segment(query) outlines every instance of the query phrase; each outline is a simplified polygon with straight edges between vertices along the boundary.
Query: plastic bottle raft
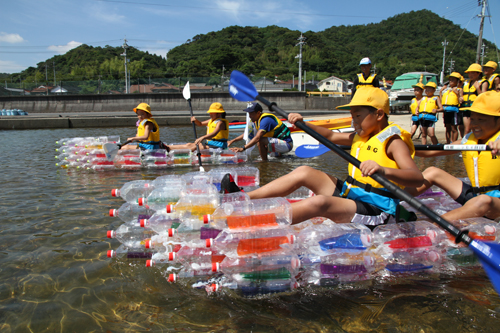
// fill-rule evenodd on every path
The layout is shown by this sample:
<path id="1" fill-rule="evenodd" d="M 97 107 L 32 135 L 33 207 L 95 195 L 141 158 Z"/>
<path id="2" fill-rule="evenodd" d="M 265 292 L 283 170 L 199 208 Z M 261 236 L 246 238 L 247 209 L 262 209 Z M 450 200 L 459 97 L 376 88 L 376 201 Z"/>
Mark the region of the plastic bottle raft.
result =
<path id="1" fill-rule="evenodd" d="M 120 136 L 103 136 L 101 137 L 85 137 L 65 138 L 55 141 L 59 148 L 56 148 L 57 155 L 55 157 L 57 161 L 56 166 L 81 170 L 90 170 L 99 171 L 120 169 L 127 170 L 139 170 L 144 168 L 157 169 L 163 169 L 177 167 L 198 166 L 199 164 L 197 153 L 186 149 L 177 150 L 168 152 L 163 149 L 148 150 L 132 149 L 119 149 L 113 160 L 108 160 L 105 152 L 103 149 L 103 143 L 112 143 L 116 144 L 120 143 Z M 200 157 L 203 165 L 241 164 L 248 161 L 248 155 L 245 153 L 236 153 L 228 149 L 211 149 L 202 149 Z"/>
<path id="2" fill-rule="evenodd" d="M 161 176 L 152 181 L 139 180 L 126 183 L 121 188 L 112 191 L 112 195 L 127 201 L 118 209 L 111 209 L 110 215 L 121 219 L 123 223 L 115 231 L 108 231 L 107 235 L 121 243 L 117 250 L 108 251 L 108 257 L 155 269 L 169 281 L 205 289 L 208 293 L 230 291 L 245 296 L 250 296 L 291 291 L 297 287 L 314 286 L 331 287 L 361 283 L 374 279 L 383 279 L 388 277 L 441 272 L 454 272 L 479 265 L 472 252 L 461 244 L 455 244 L 454 239 L 438 227 L 422 218 L 414 222 L 385 224 L 372 229 L 360 224 L 338 224 L 330 220 L 318 218 L 292 225 L 291 203 L 313 195 L 308 189 L 301 188 L 285 198 L 273 198 L 250 200 L 245 192 L 219 194 L 220 180 L 229 171 L 239 185 L 259 187 L 259 174 L 257 168 L 221 168 L 206 173 L 194 172 L 179 176 Z M 459 228 L 468 230 L 471 237 L 498 243 L 500 231 L 497 223 L 483 218 L 453 221 Z M 431 189 L 419 197 L 431 208 L 441 213 L 457 207 L 455 202 L 447 195 Z"/>

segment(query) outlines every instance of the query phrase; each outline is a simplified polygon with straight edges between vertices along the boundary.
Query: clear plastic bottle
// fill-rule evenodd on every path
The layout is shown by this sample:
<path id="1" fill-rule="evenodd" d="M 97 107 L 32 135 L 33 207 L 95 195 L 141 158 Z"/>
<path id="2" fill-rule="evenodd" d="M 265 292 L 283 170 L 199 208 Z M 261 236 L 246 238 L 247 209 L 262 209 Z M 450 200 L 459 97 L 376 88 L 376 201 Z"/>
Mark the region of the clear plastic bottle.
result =
<path id="1" fill-rule="evenodd" d="M 130 203 L 135 203 L 137 199 L 148 196 L 154 188 L 151 181 L 145 180 L 136 180 L 125 183 L 120 189 L 113 189 L 110 194 L 114 197 L 121 197 L 126 201 Z"/>
<path id="2" fill-rule="evenodd" d="M 181 221 L 176 213 L 167 214 L 165 210 L 156 211 L 149 219 L 141 219 L 139 222 L 140 226 L 145 228 L 150 229 L 158 233 L 165 232 L 172 228 L 176 228 L 180 225 Z"/>
<path id="3" fill-rule="evenodd" d="M 115 230 L 110 230 L 106 233 L 108 238 L 114 238 L 127 247 L 133 249 L 144 248 L 145 241 L 154 235 L 152 232 L 139 227 L 134 227 L 124 224 L 123 224 Z"/>
<path id="4" fill-rule="evenodd" d="M 236 182 L 240 187 L 259 186 L 260 184 L 260 172 L 258 168 L 254 167 L 250 167 L 246 166 L 247 167 L 241 167 L 237 169 L 237 178 L 235 178 Z"/>
<path id="5" fill-rule="evenodd" d="M 204 215 L 213 213 L 215 209 L 219 206 L 219 194 L 215 186 L 211 184 L 195 184 L 187 186 L 182 190 L 178 201 L 175 206 L 169 205 L 167 207 L 167 212 L 178 212 L 182 217 L 193 216 L 197 216 L 201 218 Z"/>
<path id="6" fill-rule="evenodd" d="M 184 224 L 182 224 L 176 229 L 171 228 L 167 232 L 170 238 L 170 241 L 175 242 L 184 242 L 194 240 L 199 240 L 208 239 L 217 237 L 221 230 L 207 227 L 203 226 L 199 229 L 192 229 L 188 227 L 184 227 L 183 228 Z"/>
<path id="7" fill-rule="evenodd" d="M 223 149 L 219 154 L 218 159 L 218 163 L 223 164 L 237 164 L 238 160 L 236 153 L 228 149 Z"/>
<path id="8" fill-rule="evenodd" d="M 478 217 L 474 218 L 471 218 L 460 220 L 458 226 L 462 230 L 468 230 L 468 235 L 472 238 L 476 240 L 484 241 L 489 242 L 498 242 L 500 238 L 500 228 L 498 223 L 482 217 Z"/>
<path id="9" fill-rule="evenodd" d="M 141 261 L 144 263 L 147 259 L 151 259 L 153 255 L 153 252 L 149 252 L 131 249 L 122 244 L 115 250 L 107 250 L 107 258 L 116 258 L 121 260 L 132 261 L 136 262 Z"/>
<path id="10" fill-rule="evenodd" d="M 142 197 L 138 199 L 138 203 L 140 206 L 147 205 L 152 209 L 155 210 L 165 209 L 167 205 L 172 205 L 178 202 L 182 192 L 185 187 L 180 181 L 179 183 L 172 183 L 168 186 L 163 186 L 155 188 L 147 197 Z"/>
<path id="11" fill-rule="evenodd" d="M 158 187 L 164 186 L 168 186 L 173 183 L 176 184 L 181 183 L 185 187 L 186 183 L 184 179 L 179 175 L 174 175 L 170 174 L 168 175 L 160 176 L 156 178 L 153 182 L 153 186 L 154 185 Z"/>
<path id="12" fill-rule="evenodd" d="M 176 150 L 173 150 L 168 154 L 172 157 L 174 166 L 189 165 L 191 165 L 191 150 L 187 149 L 180 149 Z"/>
<path id="13" fill-rule="evenodd" d="M 416 221 L 414 222 L 398 223 L 394 224 L 382 225 L 376 227 L 373 232 L 374 240 L 373 244 L 377 247 L 377 251 L 395 251 L 399 249 L 407 249 L 434 246 L 438 245 L 446 239 L 444 231 L 431 223 L 426 221 Z"/>
<path id="14" fill-rule="evenodd" d="M 132 170 L 138 170 L 142 168 L 142 162 L 141 157 L 137 156 L 116 156 L 113 161 L 115 167 L 119 169 Z"/>
<path id="15" fill-rule="evenodd" d="M 212 182 L 216 187 L 218 191 L 220 191 L 222 178 L 228 173 L 232 175 L 233 179 L 237 179 L 237 173 L 236 169 L 232 168 L 213 168 L 215 169 L 211 169 L 208 173 L 212 176 Z"/>
<path id="16" fill-rule="evenodd" d="M 441 249 L 433 247 L 427 248 L 417 248 L 401 250 L 390 253 L 381 256 L 383 256 L 386 262 L 386 269 L 392 272 L 401 272 L 416 271 L 430 269 L 441 263 L 444 256 Z"/>
<path id="17" fill-rule="evenodd" d="M 350 250 L 354 251 L 365 250 L 371 246 L 373 239 L 373 235 L 369 228 L 361 224 L 336 224 L 330 221 L 320 224 L 311 226 L 302 230 L 298 235 L 298 243 L 300 247 L 300 253 L 308 253 L 320 256 L 334 253 L 341 250 Z"/>
<path id="18" fill-rule="evenodd" d="M 229 279 L 223 282 L 215 284 L 208 284 L 205 290 L 209 293 L 217 292 L 225 288 L 235 290 L 239 294 L 245 297 L 249 297 L 277 293 L 288 292 L 298 288 L 299 285 L 293 277 L 289 279 L 261 281 L 247 280 L 237 281 Z"/>
<path id="19" fill-rule="evenodd" d="M 214 265 L 214 270 L 217 272 L 221 272 L 226 275 L 230 275 L 236 280 L 250 279 L 257 280 L 281 279 L 286 278 L 295 277 L 301 265 L 300 259 L 294 254 L 288 255 L 270 256 L 259 258 L 250 257 L 240 258 L 235 258 L 227 257 L 221 262 Z"/>
<path id="20" fill-rule="evenodd" d="M 119 217 L 123 221 L 129 224 L 139 227 L 139 221 L 142 219 L 150 219 L 152 212 L 148 206 L 141 206 L 132 203 L 126 202 L 118 209 L 110 209 L 109 216 L 114 217 Z"/>
<path id="21" fill-rule="evenodd" d="M 233 202 L 229 203 L 227 202 L 221 205 L 215 210 L 214 214 L 204 216 L 204 221 L 213 227 L 219 229 L 228 229 L 234 231 L 239 231 L 252 230 L 266 228 L 273 228 L 290 225 L 292 221 L 292 215 L 291 204 L 285 198 L 277 197 L 276 198 L 256 199 L 256 200 Z"/>
<path id="22" fill-rule="evenodd" d="M 289 229 L 277 228 L 276 229 L 256 230 L 258 231 L 233 233 L 226 230 L 223 231 L 215 238 L 213 247 L 219 252 L 229 257 L 264 256 L 288 254 L 292 253 L 295 247 L 295 236 Z"/>
<path id="23" fill-rule="evenodd" d="M 237 202 L 250 201 L 250 198 L 247 193 L 246 193 L 242 191 L 238 191 L 240 192 L 228 193 L 220 194 L 220 204 L 222 205 L 226 203 L 232 203 Z"/>

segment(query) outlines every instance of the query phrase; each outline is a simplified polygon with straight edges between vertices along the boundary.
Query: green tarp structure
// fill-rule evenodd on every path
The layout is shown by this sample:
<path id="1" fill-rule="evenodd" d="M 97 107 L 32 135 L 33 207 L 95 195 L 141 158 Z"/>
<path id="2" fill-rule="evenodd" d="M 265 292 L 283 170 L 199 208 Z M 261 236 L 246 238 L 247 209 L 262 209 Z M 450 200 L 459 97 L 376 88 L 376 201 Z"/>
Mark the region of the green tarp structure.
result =
<path id="1" fill-rule="evenodd" d="M 413 85 L 417 84 L 420 80 L 421 75 L 422 77 L 422 82 L 424 85 L 430 81 L 437 84 L 437 74 L 429 73 L 420 73 L 417 72 L 413 73 L 407 73 L 397 77 L 394 82 L 391 88 L 392 91 L 406 89 L 411 89 Z"/>

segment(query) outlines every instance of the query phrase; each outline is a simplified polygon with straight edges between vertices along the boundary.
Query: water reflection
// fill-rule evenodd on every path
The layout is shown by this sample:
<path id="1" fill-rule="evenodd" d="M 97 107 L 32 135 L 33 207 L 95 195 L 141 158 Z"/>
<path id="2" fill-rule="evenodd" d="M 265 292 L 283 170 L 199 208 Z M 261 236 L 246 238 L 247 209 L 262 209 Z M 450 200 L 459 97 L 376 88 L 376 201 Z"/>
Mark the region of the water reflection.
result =
<path id="1" fill-rule="evenodd" d="M 2 332 L 55 331 L 74 332 L 103 331 L 238 331 L 288 332 L 292 331 L 337 332 L 401 331 L 418 332 L 493 331 L 498 325 L 500 299 L 481 270 L 453 272 L 446 274 L 413 274 L 397 278 L 387 277 L 337 288 L 320 288 L 304 287 L 290 293 L 247 300 L 227 291 L 215 296 L 207 296 L 205 291 L 186 287 L 186 283 L 168 284 L 159 269 L 146 270 L 142 263 L 110 261 L 105 255 L 107 250 L 118 248 L 118 241 L 105 238 L 105 230 L 118 228 L 120 222 L 108 217 L 108 209 L 120 207 L 122 201 L 109 195 L 111 190 L 129 181 L 139 179 L 153 179 L 165 173 L 183 173 L 191 170 L 125 172 L 121 171 L 89 173 L 55 168 L 54 142 L 63 137 L 94 136 L 103 135 L 103 129 L 65 129 L 61 130 L 0 131 L 1 149 L 0 171 L 2 184 L 0 238 L 0 327 Z M 342 178 L 347 175 L 347 163 L 332 153 L 327 153 L 318 158 L 305 160 L 289 157 L 267 163 L 256 162 L 252 164 L 260 169 L 262 185 L 302 165 L 309 165 Z M 434 165 L 461 177 L 466 176 L 459 156 L 416 160 L 420 169 Z M 172 127 L 162 130 L 162 138 L 169 142 L 192 141 L 191 127 Z M 135 128 L 105 129 L 107 135 L 131 136 Z"/>

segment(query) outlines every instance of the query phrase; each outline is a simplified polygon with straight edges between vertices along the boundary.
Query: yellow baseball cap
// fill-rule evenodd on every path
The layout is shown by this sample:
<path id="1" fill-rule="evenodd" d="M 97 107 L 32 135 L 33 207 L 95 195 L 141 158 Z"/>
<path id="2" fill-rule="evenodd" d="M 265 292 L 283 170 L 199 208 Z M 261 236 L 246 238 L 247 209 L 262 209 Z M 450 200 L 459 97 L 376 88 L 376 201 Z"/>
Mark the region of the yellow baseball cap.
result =
<path id="1" fill-rule="evenodd" d="M 481 94 L 474 100 L 473 104 L 469 107 L 464 108 L 460 108 L 460 110 L 469 110 L 474 112 L 491 116 L 500 116 L 500 92 L 494 91 L 488 91 Z"/>
<path id="2" fill-rule="evenodd" d="M 461 80 L 462 77 L 460 73 L 456 72 L 452 72 L 449 76 L 449 77 L 453 77 L 459 79 L 457 80 Z"/>
<path id="3" fill-rule="evenodd" d="M 427 82 L 424 87 L 430 87 L 435 89 L 437 88 L 437 84 L 434 82 Z"/>
<path id="4" fill-rule="evenodd" d="M 424 89 L 424 85 L 420 82 L 416 84 L 411 86 L 413 87 L 411 88 L 419 88 L 423 90 Z"/>
<path id="5" fill-rule="evenodd" d="M 498 64 L 496 62 L 492 61 L 488 61 L 485 65 L 484 63 L 484 67 L 489 67 L 494 69 L 495 71 L 496 69 L 498 66 Z"/>
<path id="6" fill-rule="evenodd" d="M 467 70 L 466 69 L 465 73 L 472 72 L 480 72 L 480 73 L 482 72 L 482 68 L 481 65 L 480 65 L 476 63 L 472 64 L 471 64 Z"/>
<path id="7" fill-rule="evenodd" d="M 132 110 L 137 113 L 137 110 L 141 110 L 146 112 L 147 113 L 151 114 L 151 110 L 150 106 L 146 103 L 140 103 L 137 107 Z"/>
<path id="8" fill-rule="evenodd" d="M 375 87 L 371 87 L 367 86 L 357 90 L 353 98 L 349 104 L 344 105 L 336 107 L 336 109 L 343 110 L 350 110 L 352 106 L 369 106 L 373 107 L 377 109 L 382 109 L 388 115 L 390 111 L 389 104 L 389 99 L 387 93 L 380 89 Z"/>
<path id="9" fill-rule="evenodd" d="M 225 111 L 221 103 L 215 102 L 217 103 L 212 103 L 207 113 L 224 113 Z"/>

